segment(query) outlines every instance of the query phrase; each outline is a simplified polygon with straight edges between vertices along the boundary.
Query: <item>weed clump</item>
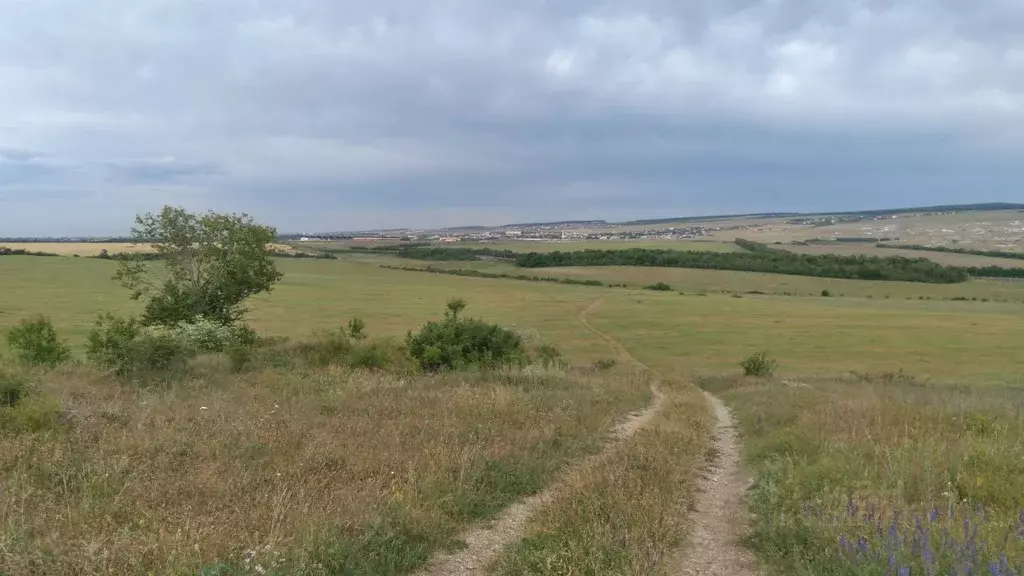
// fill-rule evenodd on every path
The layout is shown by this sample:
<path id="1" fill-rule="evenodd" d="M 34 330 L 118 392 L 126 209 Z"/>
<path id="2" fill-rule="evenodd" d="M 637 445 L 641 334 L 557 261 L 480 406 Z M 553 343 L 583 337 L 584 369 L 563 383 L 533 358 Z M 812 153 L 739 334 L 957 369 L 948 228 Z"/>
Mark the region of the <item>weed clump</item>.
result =
<path id="1" fill-rule="evenodd" d="M 8 343 L 18 359 L 26 364 L 32 365 L 54 367 L 70 359 L 70 350 L 66 343 L 60 340 L 54 327 L 48 318 L 42 315 L 23 320 L 9 331 L 7 337 Z"/>
<path id="2" fill-rule="evenodd" d="M 406 338 L 409 354 L 424 371 L 435 372 L 469 366 L 478 366 L 488 368 L 524 364 L 528 357 L 522 337 L 513 331 L 472 318 L 460 318 L 459 314 L 466 306 L 465 300 L 453 299 L 448 302 L 443 320 L 427 322 L 416 335 L 410 332 Z"/>
<path id="3" fill-rule="evenodd" d="M 557 346 L 550 344 L 543 344 L 537 348 L 536 353 L 537 361 L 545 368 L 565 368 L 569 364 L 564 359 L 561 351 Z"/>
<path id="4" fill-rule="evenodd" d="M 13 367 L 0 366 L 0 431 L 14 434 L 35 432 L 57 428 L 60 423 L 60 405 L 57 400 L 32 392 L 30 379 L 22 372 Z"/>
<path id="5" fill-rule="evenodd" d="M 773 376 L 777 367 L 777 362 L 768 355 L 767 352 L 758 352 L 741 361 L 739 365 L 743 370 L 745 376 L 750 376 L 764 378 L 769 378 Z"/>
<path id="6" fill-rule="evenodd" d="M 12 369 L 0 366 L 0 408 L 14 408 L 26 394 L 28 383 L 28 379 L 21 374 Z"/>

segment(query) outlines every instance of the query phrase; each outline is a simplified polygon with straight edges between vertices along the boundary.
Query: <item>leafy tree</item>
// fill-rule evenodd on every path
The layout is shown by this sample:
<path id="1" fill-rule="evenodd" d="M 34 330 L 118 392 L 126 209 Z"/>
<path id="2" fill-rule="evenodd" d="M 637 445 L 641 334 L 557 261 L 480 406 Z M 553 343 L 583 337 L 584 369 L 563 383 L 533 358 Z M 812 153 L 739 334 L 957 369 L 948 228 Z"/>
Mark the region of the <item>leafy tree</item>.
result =
<path id="1" fill-rule="evenodd" d="M 159 259 L 129 258 L 122 262 L 114 278 L 132 293 L 132 298 L 146 300 L 145 311 L 141 319 L 144 324 L 175 325 L 181 322 L 193 322 L 200 317 L 226 324 L 236 322 L 245 312 L 242 303 L 251 296 L 268 291 L 283 276 L 276 268 L 268 247 L 276 235 L 276 229 L 255 223 L 252 218 L 245 214 L 191 213 L 182 208 L 166 206 L 158 213 L 139 215 L 132 230 L 132 242 L 153 245 Z"/>

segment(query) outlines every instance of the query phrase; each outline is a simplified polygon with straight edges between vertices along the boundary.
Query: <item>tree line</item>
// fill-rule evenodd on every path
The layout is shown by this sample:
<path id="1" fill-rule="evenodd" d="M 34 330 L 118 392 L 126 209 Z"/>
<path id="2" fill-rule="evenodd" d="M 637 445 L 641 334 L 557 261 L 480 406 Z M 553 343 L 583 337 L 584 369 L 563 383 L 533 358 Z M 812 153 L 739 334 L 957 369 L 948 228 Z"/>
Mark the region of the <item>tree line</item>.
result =
<path id="1" fill-rule="evenodd" d="M 909 245 L 875 244 L 879 248 L 886 248 L 934 252 L 960 254 L 1012 259 L 1020 260 L 1024 260 L 1024 252 L 1015 252 L 995 250 L 970 249 L 964 248 L 940 246 L 928 246 L 911 244 Z"/>
<path id="2" fill-rule="evenodd" d="M 799 254 L 785 251 L 765 250 L 725 253 L 636 248 L 624 250 L 589 250 L 573 252 L 530 253 L 520 256 L 516 262 L 518 266 L 530 268 L 570 266 L 642 266 L 727 270 L 850 279 L 919 282 L 926 283 L 956 283 L 966 281 L 970 274 L 964 269 L 941 265 L 923 258 L 856 256 L 825 254 Z"/>

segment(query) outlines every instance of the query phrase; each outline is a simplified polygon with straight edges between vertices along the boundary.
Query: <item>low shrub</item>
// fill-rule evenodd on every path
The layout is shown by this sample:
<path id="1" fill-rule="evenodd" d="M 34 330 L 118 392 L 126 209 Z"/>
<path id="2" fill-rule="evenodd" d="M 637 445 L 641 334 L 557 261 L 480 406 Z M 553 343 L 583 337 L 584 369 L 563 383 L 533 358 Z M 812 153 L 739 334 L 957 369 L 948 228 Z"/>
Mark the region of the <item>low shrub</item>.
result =
<path id="1" fill-rule="evenodd" d="M 465 301 L 456 299 L 448 302 L 444 318 L 440 321 L 431 321 L 424 325 L 418 333 L 408 333 L 406 342 L 410 355 L 418 364 L 421 369 L 434 372 L 455 369 L 471 365 L 489 368 L 523 364 L 528 359 L 522 337 L 513 331 L 472 318 L 464 319 L 459 317 L 459 313 L 466 307 Z"/>
<path id="2" fill-rule="evenodd" d="M 316 332 L 312 339 L 300 342 L 293 345 L 292 349 L 297 356 L 307 364 L 316 367 L 324 367 L 334 364 L 343 364 L 354 347 L 348 332 L 344 327 L 335 330 Z"/>
<path id="3" fill-rule="evenodd" d="M 351 318 L 348 324 L 349 336 L 356 340 L 364 340 L 367 336 L 365 329 L 365 322 L 359 317 Z"/>
<path id="4" fill-rule="evenodd" d="M 87 356 L 90 360 L 120 376 L 131 376 L 146 372 L 158 372 L 185 367 L 188 359 L 196 354 L 196 348 L 185 343 L 180 334 L 175 334 L 171 329 L 142 326 L 138 319 L 118 317 L 109 314 L 99 316 L 93 330 L 88 334 Z"/>
<path id="5" fill-rule="evenodd" d="M 29 381 L 27 377 L 12 368 L 0 366 L 0 408 L 11 408 L 17 405 L 26 394 Z"/>
<path id="6" fill-rule="evenodd" d="M 668 284 L 663 282 L 656 282 L 658 283 L 651 284 L 643 287 L 647 290 L 658 291 L 670 291 L 674 289 Z"/>
<path id="7" fill-rule="evenodd" d="M 19 401 L 16 406 L 8 407 L 0 405 L 0 431 L 17 434 L 22 433 L 32 433 L 58 429 L 61 424 L 61 415 L 62 409 L 60 403 L 55 399 L 38 394 L 32 394 Z"/>
<path id="8" fill-rule="evenodd" d="M 543 344 L 537 348 L 536 353 L 537 361 L 545 368 L 567 368 L 568 362 L 564 360 L 561 350 L 557 346 L 550 344 Z"/>
<path id="9" fill-rule="evenodd" d="M 594 368 L 603 371 L 613 368 L 617 365 L 617 360 L 609 358 L 604 358 L 598 360 L 593 363 Z"/>
<path id="10" fill-rule="evenodd" d="M 821 292 L 821 296 L 824 297 L 831 297 L 831 294 L 829 290 L 825 289 L 824 288 Z"/>
<path id="11" fill-rule="evenodd" d="M 172 326 L 149 325 L 143 329 L 143 334 L 163 339 L 175 340 L 182 349 L 187 350 L 193 354 L 208 354 L 221 352 L 232 346 L 251 346 L 258 339 L 255 331 L 243 324 L 225 324 L 201 318 L 193 322 L 182 322 Z"/>
<path id="12" fill-rule="evenodd" d="M 765 352 L 759 352 L 741 361 L 739 365 L 743 370 L 745 376 L 751 376 L 765 378 L 769 378 L 774 375 L 778 363 Z"/>
<path id="13" fill-rule="evenodd" d="M 7 336 L 8 343 L 18 359 L 26 364 L 53 367 L 62 363 L 70 358 L 70 349 L 64 342 L 60 340 L 54 327 L 49 319 L 42 315 L 22 320 L 19 324 L 10 329 Z"/>

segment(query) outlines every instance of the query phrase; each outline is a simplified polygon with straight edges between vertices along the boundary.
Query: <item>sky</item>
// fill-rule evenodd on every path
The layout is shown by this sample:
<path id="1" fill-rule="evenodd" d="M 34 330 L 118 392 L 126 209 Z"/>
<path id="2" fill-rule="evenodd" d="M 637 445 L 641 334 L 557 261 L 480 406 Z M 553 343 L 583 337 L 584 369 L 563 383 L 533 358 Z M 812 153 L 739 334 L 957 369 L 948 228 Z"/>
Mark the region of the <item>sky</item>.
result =
<path id="1" fill-rule="evenodd" d="M 245 212 L 285 233 L 597 218 L 612 220 L 728 213 L 857 209 L 993 201 L 1024 202 L 1024 3 L 1020 0 L 373 0 L 0 0 L 0 236 L 124 234 L 137 214 L 172 204 L 198 210 Z"/>

